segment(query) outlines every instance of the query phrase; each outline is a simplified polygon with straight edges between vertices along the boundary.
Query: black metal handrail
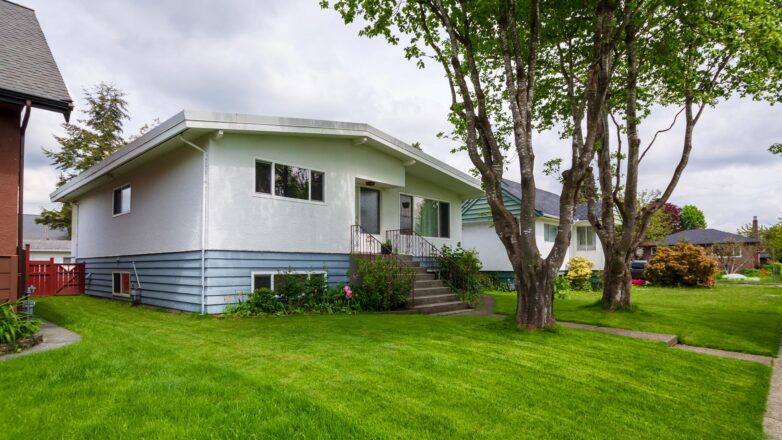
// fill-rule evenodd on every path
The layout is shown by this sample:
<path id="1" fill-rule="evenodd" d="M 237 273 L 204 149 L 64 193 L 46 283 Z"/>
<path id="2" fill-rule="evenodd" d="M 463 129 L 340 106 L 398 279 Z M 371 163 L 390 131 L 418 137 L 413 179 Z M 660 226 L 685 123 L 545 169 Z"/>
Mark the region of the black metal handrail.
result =
<path id="1" fill-rule="evenodd" d="M 351 225 L 351 254 L 357 256 L 364 258 L 385 258 L 392 259 L 398 262 L 400 269 L 396 276 L 399 280 L 404 277 L 405 270 L 414 271 L 412 265 L 404 261 L 398 254 L 393 252 L 392 248 L 383 243 L 372 234 L 368 232 L 360 225 Z M 415 302 L 415 281 L 413 280 L 411 287 L 411 303 Z"/>
<path id="2" fill-rule="evenodd" d="M 468 286 L 468 276 L 458 263 L 451 258 L 443 255 L 437 247 L 422 236 L 410 229 L 386 230 L 386 238 L 390 243 L 394 253 L 409 255 L 418 260 L 422 266 L 434 270 L 439 278 L 444 280 L 453 288 L 464 292 Z"/>

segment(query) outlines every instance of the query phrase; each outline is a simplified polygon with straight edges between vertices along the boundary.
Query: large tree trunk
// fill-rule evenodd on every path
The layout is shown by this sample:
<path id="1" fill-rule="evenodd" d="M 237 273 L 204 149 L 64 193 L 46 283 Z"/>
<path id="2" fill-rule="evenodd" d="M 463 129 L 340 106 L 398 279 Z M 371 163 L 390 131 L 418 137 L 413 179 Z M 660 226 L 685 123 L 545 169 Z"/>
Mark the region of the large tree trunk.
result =
<path id="1" fill-rule="evenodd" d="M 606 255 L 606 263 L 604 268 L 602 304 L 612 311 L 630 306 L 631 297 L 630 292 L 632 281 L 630 270 L 630 259 L 620 253 L 616 254 L 610 253 Z"/>
<path id="2" fill-rule="evenodd" d="M 553 316 L 553 274 L 544 268 L 536 270 L 528 266 L 515 271 L 517 282 L 517 300 L 516 320 L 517 326 L 529 330 L 540 330 L 555 323 Z"/>

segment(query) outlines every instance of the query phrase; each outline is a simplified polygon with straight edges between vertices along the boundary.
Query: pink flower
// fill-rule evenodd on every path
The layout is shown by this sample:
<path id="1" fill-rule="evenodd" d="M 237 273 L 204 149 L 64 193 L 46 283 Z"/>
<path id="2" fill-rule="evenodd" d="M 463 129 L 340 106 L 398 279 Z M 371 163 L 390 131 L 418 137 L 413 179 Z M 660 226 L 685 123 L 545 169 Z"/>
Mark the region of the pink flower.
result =
<path id="1" fill-rule="evenodd" d="M 345 285 L 344 289 L 345 293 L 345 297 L 348 299 L 352 299 L 353 295 L 352 289 L 347 285 Z"/>
<path id="2" fill-rule="evenodd" d="M 645 280 L 637 279 L 633 279 L 632 282 L 633 285 L 645 285 Z"/>

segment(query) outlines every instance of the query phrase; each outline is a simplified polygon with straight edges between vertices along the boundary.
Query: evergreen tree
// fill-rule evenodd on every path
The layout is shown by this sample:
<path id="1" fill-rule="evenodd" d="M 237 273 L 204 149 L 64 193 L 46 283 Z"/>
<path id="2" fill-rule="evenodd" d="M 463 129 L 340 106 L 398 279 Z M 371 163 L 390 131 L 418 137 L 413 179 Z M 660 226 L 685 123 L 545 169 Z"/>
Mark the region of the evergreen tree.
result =
<path id="1" fill-rule="evenodd" d="M 65 136 L 54 136 L 61 148 L 57 150 L 44 149 L 45 155 L 52 160 L 53 165 L 61 172 L 57 184 L 58 188 L 80 173 L 95 165 L 125 144 L 123 136 L 123 126 L 129 117 L 124 92 L 113 85 L 103 82 L 89 90 L 84 90 L 84 99 L 87 104 L 83 119 L 78 119 L 76 124 L 64 123 Z M 70 236 L 71 230 L 71 216 L 72 210 L 70 204 L 66 203 L 57 209 L 43 210 L 36 222 L 50 227 L 67 229 Z"/>

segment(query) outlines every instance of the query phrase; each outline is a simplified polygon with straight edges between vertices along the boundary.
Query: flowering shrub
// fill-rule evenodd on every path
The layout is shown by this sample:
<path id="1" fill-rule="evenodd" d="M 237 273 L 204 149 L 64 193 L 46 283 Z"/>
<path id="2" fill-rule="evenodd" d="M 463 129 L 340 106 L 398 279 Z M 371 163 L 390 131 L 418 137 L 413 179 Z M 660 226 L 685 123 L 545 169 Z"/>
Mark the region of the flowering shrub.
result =
<path id="1" fill-rule="evenodd" d="M 710 287 L 714 286 L 717 269 L 717 264 L 701 247 L 685 243 L 680 243 L 673 246 L 658 248 L 656 254 L 647 263 L 644 274 L 645 279 L 653 284 L 663 286 L 699 286 Z"/>
<path id="2" fill-rule="evenodd" d="M 583 257 L 573 257 L 568 261 L 566 278 L 569 280 L 570 286 L 573 290 L 587 290 L 591 287 L 589 282 L 592 275 L 592 262 Z"/>

